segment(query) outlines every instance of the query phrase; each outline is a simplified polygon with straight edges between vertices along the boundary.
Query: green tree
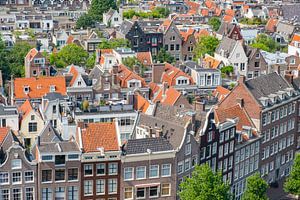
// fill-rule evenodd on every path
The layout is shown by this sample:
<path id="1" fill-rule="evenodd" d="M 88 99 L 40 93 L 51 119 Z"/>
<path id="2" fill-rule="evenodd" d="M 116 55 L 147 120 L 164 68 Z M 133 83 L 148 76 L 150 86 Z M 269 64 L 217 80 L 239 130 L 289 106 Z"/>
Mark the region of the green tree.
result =
<path id="1" fill-rule="evenodd" d="M 222 74 L 226 74 L 228 77 L 232 72 L 233 74 L 234 69 L 233 66 L 225 66 L 221 68 L 221 70 Z"/>
<path id="2" fill-rule="evenodd" d="M 181 200 L 214 200 L 212 199 L 221 200 L 229 200 L 231 197 L 229 184 L 223 182 L 221 172 L 214 173 L 208 165 L 201 165 L 196 167 L 192 174 L 192 178 L 186 178 L 180 185 L 180 190 L 179 195 Z"/>
<path id="3" fill-rule="evenodd" d="M 24 59 L 27 54 L 33 47 L 32 45 L 31 45 L 27 42 L 19 42 L 14 45 L 12 49 L 7 52 L 7 60 L 9 69 L 8 73 L 14 75 L 14 77 L 23 77 L 25 74 Z"/>
<path id="4" fill-rule="evenodd" d="M 77 45 L 72 43 L 65 46 L 57 53 L 50 56 L 50 63 L 55 65 L 60 68 L 61 67 L 65 67 L 72 64 L 77 65 L 81 65 L 85 66 L 88 57 L 88 53 L 81 47 Z"/>
<path id="5" fill-rule="evenodd" d="M 247 178 L 246 185 L 246 189 L 242 197 L 242 200 L 266 200 L 268 199 L 266 193 L 268 186 L 268 184 L 262 179 L 258 173 L 255 174 Z"/>
<path id="6" fill-rule="evenodd" d="M 208 24 L 211 26 L 214 31 L 218 31 L 219 27 L 220 27 L 221 23 L 220 19 L 217 17 L 213 17 L 209 19 Z"/>
<path id="7" fill-rule="evenodd" d="M 103 13 L 107 12 L 110 8 L 115 9 L 117 9 L 116 2 L 117 1 L 111 0 L 92 0 L 92 2 L 89 10 L 88 13 L 94 20 L 98 21 L 102 21 Z"/>
<path id="8" fill-rule="evenodd" d="M 163 63 L 166 62 L 171 64 L 172 63 L 175 61 L 174 57 L 163 48 L 162 48 L 154 58 L 156 61 L 157 62 Z"/>
<path id="9" fill-rule="evenodd" d="M 138 67 L 138 70 L 139 74 L 144 75 L 145 70 L 145 66 L 135 57 L 128 57 L 122 60 L 122 62 L 123 64 L 132 70 L 135 70 L 134 67 Z"/>
<path id="10" fill-rule="evenodd" d="M 6 48 L 5 44 L 1 38 L 0 36 L 0 59 L 1 57 L 0 62 L 0 70 L 2 71 L 3 79 L 5 80 L 9 79 L 10 73 L 9 67 L 8 64 L 7 55 L 8 57 L 8 52 Z"/>
<path id="11" fill-rule="evenodd" d="M 213 56 L 214 53 L 216 49 L 219 44 L 219 40 L 216 37 L 212 36 L 201 36 L 197 43 L 196 43 L 194 51 L 195 57 L 197 59 L 204 57 L 205 54 L 209 54 L 209 55 Z"/>
<path id="12" fill-rule="evenodd" d="M 95 22 L 92 16 L 88 14 L 84 13 L 86 14 L 81 15 L 76 22 L 76 28 L 78 29 L 82 28 L 86 29 L 88 27 L 94 27 L 95 23 Z"/>
<path id="13" fill-rule="evenodd" d="M 276 52 L 274 51 L 279 50 L 279 44 L 278 44 L 269 36 L 265 34 L 259 34 L 256 39 L 255 41 L 256 42 L 251 45 L 253 47 L 259 48 L 266 51 L 271 52 Z"/>
<path id="14" fill-rule="evenodd" d="M 126 48 L 130 47 L 130 45 L 129 40 L 120 38 L 121 39 L 117 39 L 105 40 L 100 43 L 98 47 L 101 49 L 114 49 L 120 47 L 128 47 Z"/>
<path id="15" fill-rule="evenodd" d="M 298 199 L 300 199 L 300 154 L 298 153 L 295 158 L 290 175 L 287 179 L 285 183 L 284 184 L 284 189 L 285 191 L 294 195 L 298 196 Z"/>
<path id="16" fill-rule="evenodd" d="M 94 52 L 93 54 L 89 56 L 86 62 L 86 66 L 88 69 L 92 69 L 95 65 L 96 55 Z"/>

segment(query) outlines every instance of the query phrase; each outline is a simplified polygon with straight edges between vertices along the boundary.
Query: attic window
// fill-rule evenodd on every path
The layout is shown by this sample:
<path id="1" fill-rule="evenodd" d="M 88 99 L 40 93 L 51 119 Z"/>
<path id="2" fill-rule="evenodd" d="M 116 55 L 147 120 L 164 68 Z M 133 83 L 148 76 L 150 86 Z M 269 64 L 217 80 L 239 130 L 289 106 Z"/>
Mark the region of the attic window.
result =
<path id="1" fill-rule="evenodd" d="M 24 86 L 24 93 L 29 93 L 29 86 Z"/>
<path id="2" fill-rule="evenodd" d="M 55 85 L 50 85 L 50 92 L 55 92 Z"/>

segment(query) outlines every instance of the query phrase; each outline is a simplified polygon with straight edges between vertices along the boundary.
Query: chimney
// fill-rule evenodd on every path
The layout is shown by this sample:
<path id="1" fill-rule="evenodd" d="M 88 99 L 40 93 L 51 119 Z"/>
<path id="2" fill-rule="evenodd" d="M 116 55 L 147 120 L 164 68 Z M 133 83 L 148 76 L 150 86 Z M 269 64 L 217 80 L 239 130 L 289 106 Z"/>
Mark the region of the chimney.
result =
<path id="1" fill-rule="evenodd" d="M 164 97 L 168 88 L 168 83 L 167 82 L 163 82 L 162 89 L 163 95 Z"/>
<path id="2" fill-rule="evenodd" d="M 276 65 L 275 68 L 275 69 L 279 76 L 281 74 L 280 65 Z"/>
<path id="3" fill-rule="evenodd" d="M 292 75 L 291 71 L 287 71 L 289 72 L 286 72 L 285 77 L 286 81 L 290 84 L 293 84 L 293 73 Z"/>
<path id="4" fill-rule="evenodd" d="M 240 75 L 238 81 L 240 83 L 245 83 L 246 77 L 242 75 Z"/>
<path id="5" fill-rule="evenodd" d="M 112 83 L 113 85 L 117 85 L 118 83 L 117 79 L 118 73 L 118 66 L 116 65 L 115 64 L 112 68 Z"/>
<path id="6" fill-rule="evenodd" d="M 195 101 L 194 104 L 194 110 L 197 111 L 201 111 L 199 112 L 205 111 L 205 103 L 200 101 Z"/>
<path id="7" fill-rule="evenodd" d="M 40 136 L 38 136 L 37 139 L 37 146 L 40 146 Z"/>
<path id="8" fill-rule="evenodd" d="M 244 99 L 242 98 L 237 98 L 236 101 L 243 109 L 244 106 Z"/>

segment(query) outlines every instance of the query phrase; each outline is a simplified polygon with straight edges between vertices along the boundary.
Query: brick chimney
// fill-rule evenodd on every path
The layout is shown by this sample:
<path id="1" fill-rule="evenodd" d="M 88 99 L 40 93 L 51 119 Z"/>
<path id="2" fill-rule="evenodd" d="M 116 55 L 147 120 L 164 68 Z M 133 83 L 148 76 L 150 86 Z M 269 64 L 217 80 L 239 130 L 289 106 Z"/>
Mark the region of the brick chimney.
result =
<path id="1" fill-rule="evenodd" d="M 244 99 L 242 98 L 237 98 L 236 101 L 243 109 L 244 106 Z"/>
<path id="2" fill-rule="evenodd" d="M 205 103 L 200 101 L 195 101 L 194 104 L 194 110 L 197 111 L 201 111 L 199 112 L 205 111 Z"/>
<path id="3" fill-rule="evenodd" d="M 242 75 L 240 75 L 238 81 L 240 83 L 245 83 L 246 77 Z"/>
<path id="4" fill-rule="evenodd" d="M 285 76 L 284 76 L 286 80 L 289 84 L 293 84 L 293 75 L 291 71 L 286 71 Z"/>

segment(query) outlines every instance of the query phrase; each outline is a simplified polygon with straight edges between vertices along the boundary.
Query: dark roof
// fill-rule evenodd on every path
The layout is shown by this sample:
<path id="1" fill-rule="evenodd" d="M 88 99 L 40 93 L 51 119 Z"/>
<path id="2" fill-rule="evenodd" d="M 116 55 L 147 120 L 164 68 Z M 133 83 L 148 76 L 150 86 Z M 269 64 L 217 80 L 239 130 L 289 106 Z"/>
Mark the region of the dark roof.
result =
<path id="1" fill-rule="evenodd" d="M 299 14 L 300 12 L 300 4 L 284 4 L 281 6 L 282 14 L 283 18 L 287 20 L 290 20 L 295 19 L 295 22 L 300 22 Z"/>
<path id="2" fill-rule="evenodd" d="M 124 20 L 119 29 L 120 32 L 125 35 L 130 31 L 133 25 L 133 22 L 132 22 L 128 20 Z"/>
<path id="3" fill-rule="evenodd" d="M 217 32 L 216 33 L 220 35 L 225 35 L 229 34 L 231 30 L 235 27 L 235 24 L 224 22 L 223 21 L 219 28 Z"/>
<path id="4" fill-rule="evenodd" d="M 129 154 L 133 154 L 146 153 L 148 149 L 152 151 L 150 152 L 157 152 L 173 150 L 173 148 L 172 146 L 167 139 L 161 137 L 157 137 L 155 138 L 148 138 L 138 139 L 128 140 L 127 145 L 126 152 L 127 156 Z"/>
<path id="5" fill-rule="evenodd" d="M 293 78 L 293 80 L 292 84 L 295 89 L 296 90 L 300 90 L 300 77 L 296 77 L 298 78 Z"/>
<path id="6" fill-rule="evenodd" d="M 47 93 L 43 98 L 51 101 L 54 100 L 58 100 L 56 99 L 60 100 L 63 100 L 67 98 L 67 96 L 65 95 L 61 95 L 60 93 L 54 92 L 49 92 L 51 93 Z"/>
<path id="7" fill-rule="evenodd" d="M 224 37 L 221 41 L 216 50 L 217 53 L 220 54 L 221 54 L 221 50 L 223 50 L 225 54 L 231 55 L 230 54 L 233 50 L 235 46 L 235 45 L 238 41 L 232 39 L 227 37 Z"/>
<path id="8" fill-rule="evenodd" d="M 4 104 L 0 104 L 0 115 L 17 115 L 18 113 L 17 108 L 13 106 L 5 106 Z"/>
<path id="9" fill-rule="evenodd" d="M 257 100 L 258 100 L 262 97 L 266 97 L 271 94 L 275 94 L 277 92 L 281 90 L 281 91 L 285 89 L 290 87 L 288 83 L 285 81 L 283 77 L 279 75 L 275 72 L 269 74 L 260 76 L 254 79 L 249 80 L 245 82 L 245 84 L 248 89 Z"/>

